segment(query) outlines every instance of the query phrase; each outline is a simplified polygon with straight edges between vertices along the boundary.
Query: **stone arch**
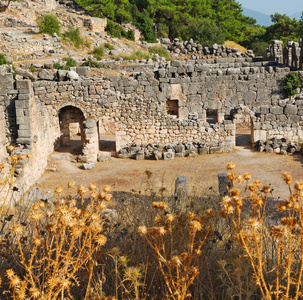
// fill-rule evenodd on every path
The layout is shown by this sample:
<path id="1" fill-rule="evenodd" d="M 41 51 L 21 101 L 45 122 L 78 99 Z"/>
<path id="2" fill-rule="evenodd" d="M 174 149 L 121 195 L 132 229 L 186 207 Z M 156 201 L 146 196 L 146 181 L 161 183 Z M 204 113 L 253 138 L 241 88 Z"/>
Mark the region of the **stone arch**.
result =
<path id="1" fill-rule="evenodd" d="M 243 105 L 239 105 L 239 106 L 234 109 L 233 109 L 231 114 L 232 120 L 235 125 L 235 140 L 236 146 L 247 146 L 254 143 L 254 129 L 255 114 L 247 107 Z"/>
<path id="2" fill-rule="evenodd" d="M 78 103 L 75 103 L 71 101 L 66 101 L 62 103 L 59 103 L 61 104 L 55 106 L 56 111 L 58 112 L 58 117 L 62 109 L 64 109 L 66 107 L 73 107 L 79 109 L 82 113 L 84 117 L 84 119 L 86 119 L 90 116 L 89 115 L 86 110 L 86 108 L 85 106 Z"/>
<path id="3" fill-rule="evenodd" d="M 71 141 L 80 139 L 76 137 L 80 137 L 81 145 L 81 149 L 83 144 L 84 139 L 83 128 L 83 124 L 85 117 L 82 110 L 74 106 L 70 105 L 66 105 L 61 108 L 58 112 L 60 132 L 60 147 L 67 146 L 71 146 Z"/>

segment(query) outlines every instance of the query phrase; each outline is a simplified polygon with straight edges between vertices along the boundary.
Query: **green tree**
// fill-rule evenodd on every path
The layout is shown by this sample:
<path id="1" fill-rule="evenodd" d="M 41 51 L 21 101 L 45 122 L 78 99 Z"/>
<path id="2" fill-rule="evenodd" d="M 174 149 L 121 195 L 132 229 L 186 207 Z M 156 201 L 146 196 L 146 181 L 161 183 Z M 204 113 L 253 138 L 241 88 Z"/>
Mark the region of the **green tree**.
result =
<path id="1" fill-rule="evenodd" d="M 272 20 L 273 24 L 266 29 L 266 37 L 267 41 L 274 39 L 283 40 L 281 41 L 285 42 L 289 40 L 298 40 L 302 34 L 302 28 L 303 30 L 302 24 L 302 20 L 298 21 L 294 18 L 295 19 L 292 19 L 288 16 L 285 14 L 274 13 L 276 14 L 271 15 Z"/>
<path id="2" fill-rule="evenodd" d="M 206 19 L 194 19 L 189 25 L 186 29 L 186 39 L 189 37 L 193 38 L 196 41 L 205 46 L 211 47 L 214 43 L 223 44 L 225 40 L 225 36 L 223 32 L 211 21 Z"/>
<path id="3" fill-rule="evenodd" d="M 59 34 L 61 29 L 60 21 L 58 19 L 56 15 L 50 14 L 45 14 L 40 18 L 38 19 L 37 24 L 39 28 L 40 32 L 45 33 L 52 35 L 55 33 Z"/>
<path id="4" fill-rule="evenodd" d="M 296 72 L 289 72 L 285 77 L 281 79 L 282 91 L 286 96 L 290 97 L 296 94 L 297 94 L 297 89 L 303 87 L 303 77 L 300 73 Z"/>
<path id="5" fill-rule="evenodd" d="M 193 9 L 193 3 L 195 0 L 182 1 L 178 0 L 150 0 L 150 4 L 149 8 L 151 12 L 155 17 L 157 24 L 162 23 L 166 23 L 169 28 L 169 37 L 171 40 L 176 37 L 180 36 L 180 33 L 184 27 L 194 18 L 191 16 L 191 12 Z"/>

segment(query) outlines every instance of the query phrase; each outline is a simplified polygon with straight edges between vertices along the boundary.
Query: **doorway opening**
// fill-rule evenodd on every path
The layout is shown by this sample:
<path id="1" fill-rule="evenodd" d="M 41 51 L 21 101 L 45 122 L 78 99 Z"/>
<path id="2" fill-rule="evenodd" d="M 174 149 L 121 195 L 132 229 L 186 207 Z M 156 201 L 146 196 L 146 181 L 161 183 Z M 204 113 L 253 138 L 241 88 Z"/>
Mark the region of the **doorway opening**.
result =
<path id="1" fill-rule="evenodd" d="M 79 108 L 72 106 L 66 106 L 61 109 L 59 113 L 60 135 L 60 146 L 59 151 L 65 152 L 69 152 L 73 154 L 77 155 L 82 153 L 82 148 L 84 139 L 83 130 L 83 126 L 84 116 L 82 112 Z"/>

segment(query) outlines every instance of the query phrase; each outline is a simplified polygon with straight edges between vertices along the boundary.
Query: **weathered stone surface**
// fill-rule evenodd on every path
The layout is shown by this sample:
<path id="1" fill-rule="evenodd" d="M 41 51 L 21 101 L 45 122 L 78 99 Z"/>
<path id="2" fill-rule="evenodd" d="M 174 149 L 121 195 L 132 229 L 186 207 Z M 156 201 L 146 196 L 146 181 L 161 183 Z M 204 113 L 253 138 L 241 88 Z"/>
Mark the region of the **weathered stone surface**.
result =
<path id="1" fill-rule="evenodd" d="M 177 198 L 184 198 L 188 196 L 188 186 L 187 177 L 183 175 L 180 175 L 175 181 L 175 195 L 179 197 Z"/>

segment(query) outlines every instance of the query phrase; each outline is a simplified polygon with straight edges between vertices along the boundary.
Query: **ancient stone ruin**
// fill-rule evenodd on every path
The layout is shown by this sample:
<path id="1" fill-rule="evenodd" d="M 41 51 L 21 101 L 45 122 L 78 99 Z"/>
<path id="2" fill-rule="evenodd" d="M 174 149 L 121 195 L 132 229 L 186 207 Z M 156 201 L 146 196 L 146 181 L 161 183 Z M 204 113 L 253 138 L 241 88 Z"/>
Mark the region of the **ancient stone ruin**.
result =
<path id="1" fill-rule="evenodd" d="M 78 67 L 71 71 L 58 71 L 56 79 L 43 80 L 15 79 L 12 72 L 1 72 L 0 79 L 1 127 L 1 160 L 6 157 L 5 145 L 11 143 L 19 145 L 20 151 L 33 154 L 26 177 L 29 183 L 35 181 L 45 169 L 48 156 L 55 148 L 70 144 L 73 135 L 79 135 L 82 147 L 81 160 L 87 162 L 95 162 L 98 156 L 100 131 L 113 129 L 115 133 L 116 150 L 119 157 L 134 157 L 138 159 L 146 157 L 172 159 L 175 155 L 179 156 L 226 152 L 232 151 L 236 144 L 236 132 L 238 128 L 248 128 L 252 143 L 268 140 L 272 138 L 283 138 L 295 142 L 302 137 L 303 96 L 299 95 L 293 99 L 284 99 L 280 92 L 279 80 L 290 71 L 290 67 L 280 66 L 275 62 L 252 58 L 203 59 L 202 60 L 172 61 L 157 67 L 154 62 L 145 70 L 138 64 L 133 65 L 133 71 L 129 71 L 132 67 L 127 64 L 128 72 L 123 75 L 99 76 L 87 77 L 87 67 Z M 77 73 L 76 77 L 69 77 L 70 72 Z"/>

